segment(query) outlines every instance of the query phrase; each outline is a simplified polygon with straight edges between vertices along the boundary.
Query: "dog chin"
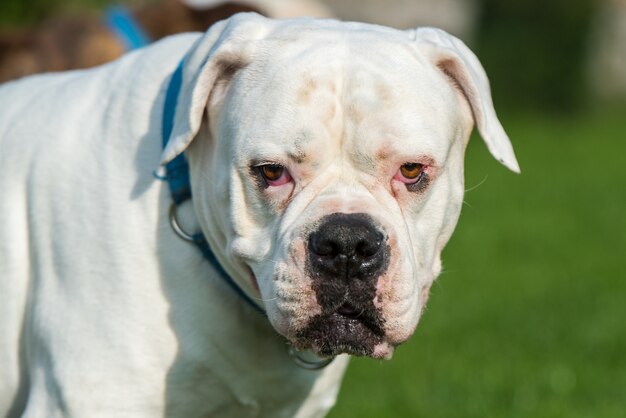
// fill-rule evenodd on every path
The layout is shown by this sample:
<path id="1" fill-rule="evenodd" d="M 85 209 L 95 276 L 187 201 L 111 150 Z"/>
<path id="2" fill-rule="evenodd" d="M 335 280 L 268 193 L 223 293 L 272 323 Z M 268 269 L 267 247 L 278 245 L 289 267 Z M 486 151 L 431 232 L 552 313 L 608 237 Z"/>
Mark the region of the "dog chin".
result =
<path id="1" fill-rule="evenodd" d="M 312 318 L 306 327 L 297 333 L 293 345 L 300 350 L 308 349 L 322 357 L 331 357 L 341 354 L 346 354 L 383 359 L 388 359 L 392 357 L 394 347 L 384 340 L 385 335 L 381 321 L 377 321 L 376 318 L 352 318 L 335 313 L 328 315 L 318 315 Z"/>

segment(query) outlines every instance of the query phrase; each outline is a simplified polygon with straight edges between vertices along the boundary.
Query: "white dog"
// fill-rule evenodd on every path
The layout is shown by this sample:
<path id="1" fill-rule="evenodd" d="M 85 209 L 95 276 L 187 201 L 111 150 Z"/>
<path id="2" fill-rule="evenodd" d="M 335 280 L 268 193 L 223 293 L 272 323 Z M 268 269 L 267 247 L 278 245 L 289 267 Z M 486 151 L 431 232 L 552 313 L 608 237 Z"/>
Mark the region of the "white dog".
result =
<path id="1" fill-rule="evenodd" d="M 512 171 L 519 171 L 513 151 L 493 109 L 487 78 L 478 60 L 460 40 L 434 28 L 401 31 L 372 25 L 324 20 L 275 21 L 246 13 L 218 23 L 204 35 L 188 34 L 173 37 L 94 70 L 33 77 L 0 87 L 0 416 L 51 417 L 322 417 L 334 403 L 349 354 L 385 358 L 414 332 L 433 281 L 441 270 L 440 254 L 458 220 L 463 196 L 463 155 L 474 121 L 492 154 Z M 154 169 L 184 153 L 188 162 L 179 173 L 171 166 L 155 178 Z M 188 169 L 193 199 L 171 208 L 172 196 L 184 189 Z M 205 238 L 213 252 L 185 242 L 185 233 L 201 231 L 194 239 L 202 248 Z M 161 136 L 169 141 L 162 151 Z"/>

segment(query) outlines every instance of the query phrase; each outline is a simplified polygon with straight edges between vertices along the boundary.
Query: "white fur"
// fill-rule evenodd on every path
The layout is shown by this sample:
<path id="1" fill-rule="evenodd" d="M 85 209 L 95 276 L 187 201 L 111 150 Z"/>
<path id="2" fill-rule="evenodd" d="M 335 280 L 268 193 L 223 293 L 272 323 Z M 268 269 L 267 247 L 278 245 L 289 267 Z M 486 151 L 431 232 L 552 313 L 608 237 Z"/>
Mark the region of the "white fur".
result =
<path id="1" fill-rule="evenodd" d="M 463 153 L 472 128 L 472 112 L 479 118 L 478 127 L 493 154 L 513 170 L 518 169 L 510 144 L 495 116 L 482 66 L 461 42 L 437 30 L 403 32 L 371 25 L 310 20 L 274 21 L 246 13 L 215 25 L 206 35 L 179 35 L 93 70 L 32 77 L 0 87 L 0 296 L 0 416 L 10 413 L 27 417 L 279 416 L 322 417 L 334 402 L 348 358 L 343 355 L 319 373 L 298 368 L 286 352 L 291 329 L 315 310 L 315 301 L 297 295 L 306 294 L 309 280 L 302 272 L 298 244 L 310 223 L 332 211 L 367 212 L 385 226 L 393 239 L 391 269 L 379 282 L 389 337 L 374 356 L 390 357 L 394 345 L 408 338 L 417 324 L 427 289 L 440 271 L 440 253 L 451 234 L 459 214 L 463 190 Z M 185 150 L 190 162 L 196 219 L 224 267 L 241 287 L 267 309 L 270 321 L 255 313 L 222 282 L 196 248 L 174 235 L 166 218 L 171 199 L 167 185 L 151 176 L 154 168 Z M 301 144 L 310 162 L 288 166 L 300 180 L 288 205 L 282 195 L 262 196 L 250 179 L 249 158 L 285 159 L 299 135 L 309 138 Z M 396 163 L 424 154 L 437 161 L 432 183 L 421 195 L 410 195 L 389 183 Z M 161 156 L 160 130 L 165 89 L 176 65 L 188 51 L 172 140 Z M 441 54 L 457 61 L 469 80 L 470 104 L 435 65 Z M 221 81 L 226 62 L 242 66 L 232 80 Z M 372 164 L 373 154 L 383 148 L 390 152 L 389 163 Z M 313 82 L 310 96 L 297 95 Z M 249 273 L 253 272 L 260 290 L 256 289 Z M 208 124 L 204 117 L 208 99 Z"/>

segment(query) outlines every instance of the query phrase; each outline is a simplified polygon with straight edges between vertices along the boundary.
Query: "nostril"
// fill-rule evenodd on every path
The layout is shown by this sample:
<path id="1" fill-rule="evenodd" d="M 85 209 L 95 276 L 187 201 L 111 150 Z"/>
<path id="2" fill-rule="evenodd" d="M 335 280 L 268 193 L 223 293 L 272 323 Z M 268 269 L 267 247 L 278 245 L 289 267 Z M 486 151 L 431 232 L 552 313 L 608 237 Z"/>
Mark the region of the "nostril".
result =
<path id="1" fill-rule="evenodd" d="M 339 249 L 337 243 L 332 240 L 328 239 L 320 239 L 315 235 L 311 240 L 311 248 L 314 253 L 320 256 L 331 256 L 335 255 L 339 253 Z"/>
<path id="2" fill-rule="evenodd" d="M 372 240 L 364 240 L 358 243 L 355 249 L 355 254 L 358 256 L 367 258 L 372 256 L 376 254 L 380 250 L 382 243 L 382 236 Z"/>
<path id="3" fill-rule="evenodd" d="M 370 257 L 376 254 L 381 248 L 383 241 L 383 235 L 379 232 L 368 226 L 360 225 L 344 225 L 335 223 L 329 225 L 311 234 L 309 238 L 309 247 L 312 252 L 319 256 L 329 256 L 336 257 L 342 254 L 350 256 L 355 255 L 358 257 Z"/>

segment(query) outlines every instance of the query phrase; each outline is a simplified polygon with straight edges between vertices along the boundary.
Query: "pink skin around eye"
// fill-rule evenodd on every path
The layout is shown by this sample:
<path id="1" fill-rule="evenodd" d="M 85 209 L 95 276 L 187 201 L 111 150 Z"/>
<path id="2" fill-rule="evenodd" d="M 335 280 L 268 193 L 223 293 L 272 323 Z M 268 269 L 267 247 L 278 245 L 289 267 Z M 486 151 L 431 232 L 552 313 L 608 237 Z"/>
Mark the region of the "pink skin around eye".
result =
<path id="1" fill-rule="evenodd" d="M 287 169 L 285 168 L 283 171 L 282 175 L 276 180 L 272 180 L 266 179 L 268 186 L 274 187 L 283 185 L 288 183 L 292 181 L 292 178 Z"/>
<path id="2" fill-rule="evenodd" d="M 399 168 L 395 175 L 394 175 L 393 179 L 401 182 L 407 184 L 413 184 L 420 180 L 422 176 L 422 174 L 421 174 L 414 178 L 408 178 L 403 175 L 400 168 Z M 427 167 L 423 165 L 422 169 L 422 173 L 424 173 L 425 172 Z"/>

